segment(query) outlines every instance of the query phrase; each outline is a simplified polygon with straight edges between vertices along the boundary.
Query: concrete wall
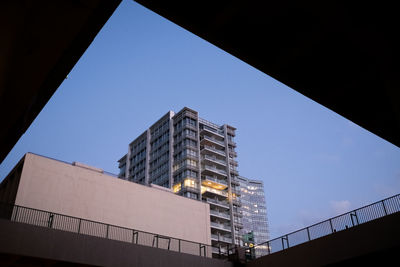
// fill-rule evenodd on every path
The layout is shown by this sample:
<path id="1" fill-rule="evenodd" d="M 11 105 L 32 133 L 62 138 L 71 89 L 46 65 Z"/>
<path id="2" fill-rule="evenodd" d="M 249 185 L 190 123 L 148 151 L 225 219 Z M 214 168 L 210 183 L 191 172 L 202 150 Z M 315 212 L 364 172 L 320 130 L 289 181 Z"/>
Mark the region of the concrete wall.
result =
<path id="1" fill-rule="evenodd" d="M 175 195 L 169 192 L 137 184 L 106 175 L 98 171 L 89 169 L 84 166 L 76 166 L 28 153 L 26 154 L 17 194 L 15 204 L 23 206 L 45 210 L 77 217 L 164 235 L 206 244 L 211 244 L 210 233 L 209 208 L 208 204 Z"/>
<path id="2" fill-rule="evenodd" d="M 169 266 L 182 267 L 234 267 L 231 262 L 186 254 L 155 248 L 84 235 L 62 231 L 20 223 L 13 222 L 0 219 L 0 266 L 83 266 L 99 266 L 122 267 L 140 266 L 153 267 Z"/>

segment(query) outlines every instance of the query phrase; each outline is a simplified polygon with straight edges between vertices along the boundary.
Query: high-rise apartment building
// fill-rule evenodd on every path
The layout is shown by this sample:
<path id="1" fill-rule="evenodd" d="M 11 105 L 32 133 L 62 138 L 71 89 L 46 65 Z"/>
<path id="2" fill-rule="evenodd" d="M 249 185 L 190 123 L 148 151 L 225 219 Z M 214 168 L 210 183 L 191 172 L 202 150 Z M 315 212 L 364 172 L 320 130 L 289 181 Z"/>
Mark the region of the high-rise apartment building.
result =
<path id="1" fill-rule="evenodd" d="M 242 226 L 240 208 L 240 192 L 238 176 L 234 137 L 235 137 L 235 128 L 226 124 L 218 125 L 210 122 L 199 117 L 198 112 L 186 107 L 177 113 L 170 111 L 132 142 L 128 148 L 128 153 L 119 160 L 120 178 L 143 184 L 155 184 L 170 188 L 174 193 L 195 199 L 204 201 L 210 204 L 210 220 L 212 245 L 240 244 Z"/>
<path id="2" fill-rule="evenodd" d="M 241 176 L 237 177 L 238 182 L 239 180 L 241 191 L 241 208 L 243 216 L 242 220 L 243 224 L 242 233 L 243 236 L 247 234 L 252 233 L 253 239 L 255 244 L 259 244 L 268 240 L 269 240 L 269 236 L 266 205 L 264 189 L 262 181 L 258 180 L 253 180 Z M 261 246 L 256 249 L 256 256 L 260 256 L 265 254 L 266 252 Z M 247 246 L 245 239 L 244 241 L 244 245 Z"/>

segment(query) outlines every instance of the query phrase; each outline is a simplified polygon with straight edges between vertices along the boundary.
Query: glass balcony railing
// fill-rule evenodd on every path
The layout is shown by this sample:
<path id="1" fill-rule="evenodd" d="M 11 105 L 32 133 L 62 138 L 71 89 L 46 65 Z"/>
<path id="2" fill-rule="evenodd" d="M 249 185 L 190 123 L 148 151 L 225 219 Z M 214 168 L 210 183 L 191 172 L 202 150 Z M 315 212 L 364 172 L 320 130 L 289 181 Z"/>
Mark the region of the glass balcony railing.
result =
<path id="1" fill-rule="evenodd" d="M 225 207 L 225 208 L 229 208 L 229 203 L 225 201 L 221 201 L 216 199 L 208 198 L 206 198 L 206 201 L 209 203 L 215 204 Z"/>
<path id="2" fill-rule="evenodd" d="M 227 186 L 228 184 L 226 180 L 218 179 L 207 175 L 203 175 L 202 178 L 204 180 L 209 180 L 223 185 Z"/>
<path id="3" fill-rule="evenodd" d="M 234 225 L 240 228 L 243 228 L 243 223 L 241 222 L 236 222 L 238 221 L 234 222 Z"/>
<path id="4" fill-rule="evenodd" d="M 230 219 L 230 215 L 226 213 L 219 212 L 214 210 L 210 210 L 210 214 L 221 217 L 226 219 Z"/>
<path id="5" fill-rule="evenodd" d="M 220 150 L 210 146 L 206 145 L 202 146 L 205 148 L 203 149 L 207 149 L 219 154 L 225 156 L 225 152 L 224 150 Z"/>
<path id="6" fill-rule="evenodd" d="M 204 165 L 202 169 L 202 171 L 206 170 L 215 172 L 222 175 L 226 176 L 227 175 L 226 171 L 222 170 L 212 166 L 208 165 Z"/>
<path id="7" fill-rule="evenodd" d="M 231 237 L 227 237 L 215 234 L 212 234 L 211 237 L 211 239 L 217 241 L 221 241 L 229 243 L 232 243 L 232 239 Z"/>
<path id="8" fill-rule="evenodd" d="M 238 195 L 238 196 L 241 195 L 241 191 L 237 189 L 232 189 L 232 193 Z"/>
<path id="9" fill-rule="evenodd" d="M 202 186 L 202 194 L 205 194 L 207 192 L 213 193 L 219 195 L 219 196 L 228 197 L 228 193 L 225 191 L 220 190 L 213 188 L 211 188 L 207 186 Z"/>
<path id="10" fill-rule="evenodd" d="M 217 223 L 215 222 L 211 222 L 210 225 L 211 223 L 211 227 L 222 229 L 229 231 L 231 231 L 231 226 L 229 225 Z"/>
<path id="11" fill-rule="evenodd" d="M 228 243 L 232 243 L 232 238 L 228 237 L 220 236 L 220 239 L 218 240 L 223 241 Z"/>
<path id="12" fill-rule="evenodd" d="M 203 138 L 204 139 L 218 144 L 222 146 L 225 146 L 225 142 L 223 141 L 218 140 L 214 138 L 204 135 Z"/>
<path id="13" fill-rule="evenodd" d="M 234 211 L 233 213 L 235 217 L 243 218 L 241 217 L 243 217 L 243 213 L 240 211 Z"/>
<path id="14" fill-rule="evenodd" d="M 232 199 L 233 204 L 238 205 L 236 206 L 241 206 L 241 201 L 238 199 Z"/>
<path id="15" fill-rule="evenodd" d="M 219 163 L 220 164 L 226 166 L 226 161 L 218 159 L 215 157 L 214 157 L 208 155 L 204 155 L 202 158 L 204 161 L 205 159 L 208 160 Z"/>

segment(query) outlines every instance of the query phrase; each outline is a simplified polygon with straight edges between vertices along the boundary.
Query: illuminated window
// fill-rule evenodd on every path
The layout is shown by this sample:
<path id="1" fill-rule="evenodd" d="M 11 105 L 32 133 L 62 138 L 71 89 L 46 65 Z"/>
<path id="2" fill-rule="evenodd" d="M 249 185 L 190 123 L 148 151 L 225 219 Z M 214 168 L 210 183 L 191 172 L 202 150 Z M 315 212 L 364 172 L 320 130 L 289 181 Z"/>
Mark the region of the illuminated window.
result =
<path id="1" fill-rule="evenodd" d="M 180 191 L 181 189 L 181 183 L 177 183 L 179 184 L 175 184 L 173 187 L 173 192 L 176 193 Z"/>
<path id="2" fill-rule="evenodd" d="M 184 182 L 184 186 L 187 187 L 191 187 L 196 188 L 197 186 L 196 187 L 196 182 L 194 180 L 190 179 L 185 179 Z"/>

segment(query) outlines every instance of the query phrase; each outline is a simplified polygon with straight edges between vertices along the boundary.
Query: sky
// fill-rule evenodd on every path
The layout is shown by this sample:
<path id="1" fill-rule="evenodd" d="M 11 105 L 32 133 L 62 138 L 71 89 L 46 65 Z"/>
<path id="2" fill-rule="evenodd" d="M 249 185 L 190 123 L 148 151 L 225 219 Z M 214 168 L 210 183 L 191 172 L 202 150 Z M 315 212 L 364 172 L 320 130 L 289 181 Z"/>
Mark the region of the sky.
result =
<path id="1" fill-rule="evenodd" d="M 218 124 L 228 124 L 237 128 L 236 138 L 240 176 L 264 181 L 270 234 L 271 239 L 328 218 L 399 193 L 400 189 L 400 149 L 333 112 L 211 44 L 132 1 L 124 0 L 47 104 L 43 109 L 0 166 L 0 180 L 5 177 L 27 151 L 70 162 L 76 161 L 98 167 L 113 173 L 118 173 L 118 161 L 127 151 L 129 143 L 169 110 L 178 111 L 186 106 L 198 111 L 200 117 Z"/>

